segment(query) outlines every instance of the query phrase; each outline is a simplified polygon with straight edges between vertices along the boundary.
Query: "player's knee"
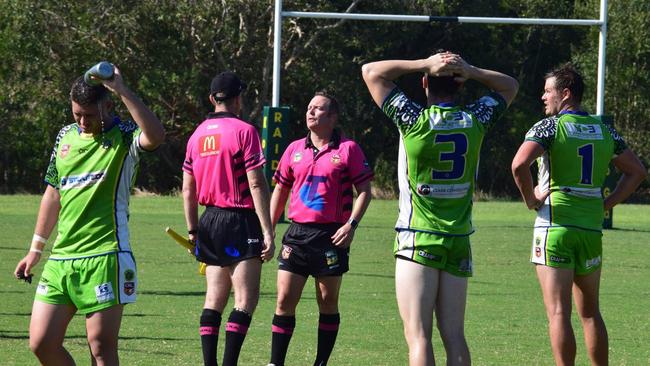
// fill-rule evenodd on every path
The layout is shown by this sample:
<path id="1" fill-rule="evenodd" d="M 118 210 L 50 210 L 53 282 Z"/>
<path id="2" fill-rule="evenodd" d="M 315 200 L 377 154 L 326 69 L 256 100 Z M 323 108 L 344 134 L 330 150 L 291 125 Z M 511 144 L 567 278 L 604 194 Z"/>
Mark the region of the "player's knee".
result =
<path id="1" fill-rule="evenodd" d="M 51 354 L 53 348 L 59 346 L 50 343 L 46 340 L 42 338 L 36 338 L 30 337 L 29 343 L 29 347 L 32 353 L 33 353 L 40 359 L 49 354 Z"/>
<path id="2" fill-rule="evenodd" d="M 98 337 L 94 337 L 88 339 L 89 346 L 92 357 L 99 362 L 99 361 L 107 359 L 112 359 L 116 358 L 117 352 L 117 346 L 116 342 L 108 341 Z"/>

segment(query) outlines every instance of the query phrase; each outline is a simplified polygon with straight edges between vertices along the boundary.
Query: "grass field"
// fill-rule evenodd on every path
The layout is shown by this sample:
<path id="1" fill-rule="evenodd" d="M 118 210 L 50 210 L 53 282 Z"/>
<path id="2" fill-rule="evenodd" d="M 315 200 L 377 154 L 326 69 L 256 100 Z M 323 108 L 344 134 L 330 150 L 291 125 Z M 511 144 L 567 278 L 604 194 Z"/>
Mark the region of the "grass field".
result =
<path id="1" fill-rule="evenodd" d="M 474 365 L 553 365 L 546 329 L 546 321 L 540 293 L 528 256 L 533 216 L 521 203 L 497 202 L 480 202 L 475 204 L 474 221 L 477 231 L 472 237 L 475 271 L 469 287 L 466 331 Z M 123 365 L 198 365 L 202 363 L 198 328 L 198 321 L 203 302 L 204 280 L 197 273 L 197 266 L 181 247 L 171 241 L 162 230 L 168 225 L 185 232 L 181 199 L 177 197 L 134 197 L 131 204 L 131 236 L 139 271 L 139 295 L 137 303 L 126 307 L 121 333 L 120 356 Z M 368 213 L 357 231 L 351 257 L 351 271 L 344 277 L 341 306 L 341 328 L 330 365 L 407 365 L 407 353 L 395 300 L 393 279 L 394 261 L 391 255 L 392 228 L 397 212 L 396 201 L 376 201 L 371 203 Z M 606 230 L 604 238 L 605 258 L 601 292 L 601 307 L 610 335 L 610 360 L 612 365 L 650 365 L 650 228 L 650 206 L 624 205 L 614 210 L 614 230 Z M 28 348 L 28 324 L 35 286 L 13 279 L 12 273 L 17 262 L 26 252 L 32 233 L 40 196 L 0 196 L 0 231 L 4 234 L 0 243 L 0 295 L 3 299 L 0 314 L 0 365 L 37 365 Z M 240 357 L 240 365 L 266 365 L 270 356 L 271 324 L 275 302 L 275 275 L 277 262 L 264 265 L 260 301 Z M 297 323 L 287 359 L 290 366 L 311 365 L 315 352 L 318 311 L 314 296 L 313 281 L 309 281 L 298 309 Z M 83 317 L 76 316 L 69 327 L 65 344 L 80 365 L 89 364 Z M 588 365 L 578 319 L 574 315 L 574 325 L 578 339 L 578 365 Z M 444 353 L 440 341 L 435 337 L 434 350 L 439 364 L 444 365 Z M 35 281 L 42 270 L 42 260 L 36 271 Z M 284 232 L 286 224 L 278 228 L 278 237 Z M 222 327 L 219 355 L 224 340 Z"/>

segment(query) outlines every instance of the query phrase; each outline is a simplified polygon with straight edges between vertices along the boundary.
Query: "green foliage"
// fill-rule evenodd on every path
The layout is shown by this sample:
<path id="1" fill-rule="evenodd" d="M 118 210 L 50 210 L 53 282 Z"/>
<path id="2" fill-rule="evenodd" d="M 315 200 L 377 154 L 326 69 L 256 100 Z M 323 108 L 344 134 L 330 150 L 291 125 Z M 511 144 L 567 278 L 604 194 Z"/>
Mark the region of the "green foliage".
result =
<path id="1" fill-rule="evenodd" d="M 67 98 L 70 82 L 95 62 L 106 59 L 120 66 L 128 85 L 140 95 L 164 123 L 168 137 L 165 144 L 144 159 L 137 185 L 153 191 L 168 192 L 179 189 L 186 139 L 211 108 L 207 97 L 210 80 L 216 73 L 230 68 L 250 84 L 244 95 L 244 117 L 260 125 L 262 107 L 271 104 L 274 0 L 214 1 L 201 0 L 176 2 L 159 0 L 78 2 L 45 0 L 37 2 L 0 0 L 0 76 L 5 92 L 0 95 L 0 129 L 0 192 L 42 191 L 42 178 L 57 131 L 72 121 Z M 510 161 L 528 128 L 543 116 L 540 99 L 544 73 L 555 65 L 571 60 L 582 66 L 588 85 L 585 104 L 588 109 L 594 106 L 598 33 L 596 27 L 494 25 L 443 23 L 348 21 L 330 19 L 284 18 L 282 40 L 281 104 L 292 107 L 296 118 L 289 128 L 289 139 L 305 136 L 303 112 L 315 90 L 325 88 L 338 97 L 345 108 L 340 122 L 345 133 L 360 142 L 372 165 L 380 168 L 381 174 L 395 174 L 381 166 L 385 162 L 396 163 L 399 133 L 372 102 L 359 73 L 362 63 L 380 59 L 425 57 L 438 47 L 456 51 L 472 64 L 505 72 L 519 79 L 520 92 L 502 121 L 486 135 L 477 187 L 491 196 L 515 196 L 516 190 L 508 169 Z M 610 1 L 608 41 L 606 111 L 614 115 L 615 125 L 646 163 L 650 154 L 648 127 L 650 75 L 648 61 L 648 1 Z M 285 0 L 283 10 L 430 15 L 598 19 L 598 0 L 471 0 L 437 1 Z M 418 75 L 408 75 L 397 82 L 415 100 L 425 102 Z M 461 100 L 468 102 L 486 91 L 479 84 L 469 81 Z M 383 188 L 394 176 L 377 177 Z"/>
<path id="2" fill-rule="evenodd" d="M 532 265 L 528 262 L 534 215 L 519 202 L 479 202 L 474 205 L 474 223 L 478 231 L 471 237 L 475 272 L 469 283 L 465 332 L 475 365 L 553 365 L 541 295 Z M 201 365 L 201 348 L 197 329 L 204 298 L 205 280 L 197 274 L 196 263 L 162 231 L 167 225 L 180 230 L 184 227 L 182 199 L 178 197 L 133 197 L 131 204 L 130 234 L 138 266 L 138 301 L 126 307 L 120 334 L 120 356 L 123 365 Z M 350 272 L 344 276 L 340 304 L 342 323 L 330 364 L 346 366 L 390 366 L 407 364 L 407 350 L 395 298 L 394 263 L 391 252 L 398 202 L 385 200 L 372 202 L 357 231 L 351 249 Z M 600 296 L 600 304 L 610 337 L 610 364 L 615 365 L 646 365 L 650 363 L 650 348 L 646 347 L 650 329 L 646 310 L 650 305 L 647 282 L 650 273 L 648 240 L 650 207 L 637 205 L 624 205 L 614 209 L 614 229 L 604 232 L 605 257 Z M 29 319 L 36 283 L 29 285 L 10 276 L 17 262 L 27 251 L 40 198 L 36 196 L 0 196 L 0 231 L 5 234 L 0 250 L 0 286 L 3 296 L 3 309 L 0 318 L 0 363 L 4 366 L 36 365 L 37 361 L 28 348 Z M 240 357 L 240 365 L 265 365 L 270 358 L 271 322 L 275 306 L 277 260 L 263 266 L 260 300 Z M 311 365 L 316 351 L 316 336 L 318 313 L 313 284 L 309 279 L 297 310 L 297 322 L 287 359 L 289 365 Z M 65 345 L 79 365 L 89 364 L 83 316 L 75 316 L 67 331 Z M 576 331 L 578 352 L 577 365 L 589 365 L 578 318 L 574 313 L 573 324 Z M 438 336 L 433 334 L 434 350 L 439 365 L 446 364 L 443 347 Z M 221 327 L 218 355 L 223 355 L 224 331 Z M 43 266 L 43 260 L 35 270 L 34 280 L 38 282 Z M 287 225 L 282 223 L 277 230 L 277 238 L 281 237 Z"/>

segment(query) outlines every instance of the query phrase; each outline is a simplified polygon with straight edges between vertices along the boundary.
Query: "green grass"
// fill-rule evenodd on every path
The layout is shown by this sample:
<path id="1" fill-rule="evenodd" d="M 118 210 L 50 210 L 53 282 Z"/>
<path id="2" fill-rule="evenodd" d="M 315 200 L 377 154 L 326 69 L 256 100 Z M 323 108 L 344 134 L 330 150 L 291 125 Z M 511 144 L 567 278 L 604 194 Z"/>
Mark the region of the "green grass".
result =
<path id="1" fill-rule="evenodd" d="M 470 280 L 466 332 L 475 365 L 553 365 L 540 291 L 528 259 L 533 216 L 521 203 L 499 202 L 480 202 L 475 204 L 474 221 L 477 231 L 472 237 L 476 275 Z M 184 230 L 181 199 L 176 197 L 134 197 L 131 206 L 131 236 L 139 270 L 139 294 L 137 302 L 126 307 L 121 333 L 120 354 L 123 365 L 197 365 L 201 363 L 198 321 L 203 302 L 204 279 L 197 275 L 197 266 L 182 248 L 172 242 L 162 231 L 167 225 Z M 375 200 L 357 231 L 352 249 L 351 270 L 344 278 L 341 300 L 342 327 L 331 361 L 331 365 L 406 365 L 407 351 L 395 300 L 393 276 L 394 264 L 391 251 L 397 202 Z M 610 336 L 610 359 L 612 365 L 650 365 L 650 287 L 647 282 L 650 277 L 650 206 L 624 205 L 615 209 L 614 222 L 615 229 L 604 232 L 605 266 L 602 278 L 601 305 Z M 0 196 L 0 229 L 4 234 L 0 247 L 0 295 L 3 299 L 0 320 L 0 365 L 37 365 L 28 348 L 28 324 L 35 286 L 14 280 L 12 273 L 17 262 L 25 253 L 31 237 L 40 198 L 36 196 Z M 264 266 L 260 301 L 240 358 L 240 365 L 265 365 L 270 358 L 271 321 L 275 304 L 275 283 L 276 261 Z M 287 359 L 290 366 L 310 365 L 315 354 L 316 332 L 318 313 L 311 279 L 298 308 L 297 323 Z M 76 316 L 69 327 L 65 344 L 80 365 L 89 364 L 83 317 Z M 574 315 L 574 325 L 578 339 L 578 365 L 588 365 L 578 319 Z M 440 364 L 444 364 L 444 352 L 437 336 L 434 341 L 434 351 Z M 286 224 L 278 228 L 278 237 L 285 231 Z M 218 354 L 222 354 L 223 330 Z M 35 271 L 40 275 L 43 261 Z"/>

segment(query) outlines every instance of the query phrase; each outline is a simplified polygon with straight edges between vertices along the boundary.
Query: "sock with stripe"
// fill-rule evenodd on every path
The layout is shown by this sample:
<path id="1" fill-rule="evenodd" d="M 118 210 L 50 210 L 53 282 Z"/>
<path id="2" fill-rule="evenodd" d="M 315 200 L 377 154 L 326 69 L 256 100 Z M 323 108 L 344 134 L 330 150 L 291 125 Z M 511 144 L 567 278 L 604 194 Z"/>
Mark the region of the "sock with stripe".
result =
<path id="1" fill-rule="evenodd" d="M 246 312 L 238 309 L 234 309 L 230 314 L 226 327 L 226 338 L 223 362 L 223 366 L 233 366 L 237 365 L 239 354 L 251 322 L 252 316 Z"/>
<path id="2" fill-rule="evenodd" d="M 325 314 L 321 313 L 319 318 L 318 339 L 318 346 L 316 360 L 313 366 L 326 366 L 336 341 L 340 322 L 340 313 L 332 314 Z"/>
<path id="3" fill-rule="evenodd" d="M 203 357 L 205 366 L 217 366 L 217 350 L 218 336 L 221 319 L 221 313 L 215 310 L 204 308 L 200 318 L 200 327 L 199 329 L 200 333 Z"/>
<path id="4" fill-rule="evenodd" d="M 284 366 L 285 358 L 295 325 L 295 316 L 284 316 L 275 314 L 272 323 L 272 347 L 271 364 L 278 366 Z"/>

